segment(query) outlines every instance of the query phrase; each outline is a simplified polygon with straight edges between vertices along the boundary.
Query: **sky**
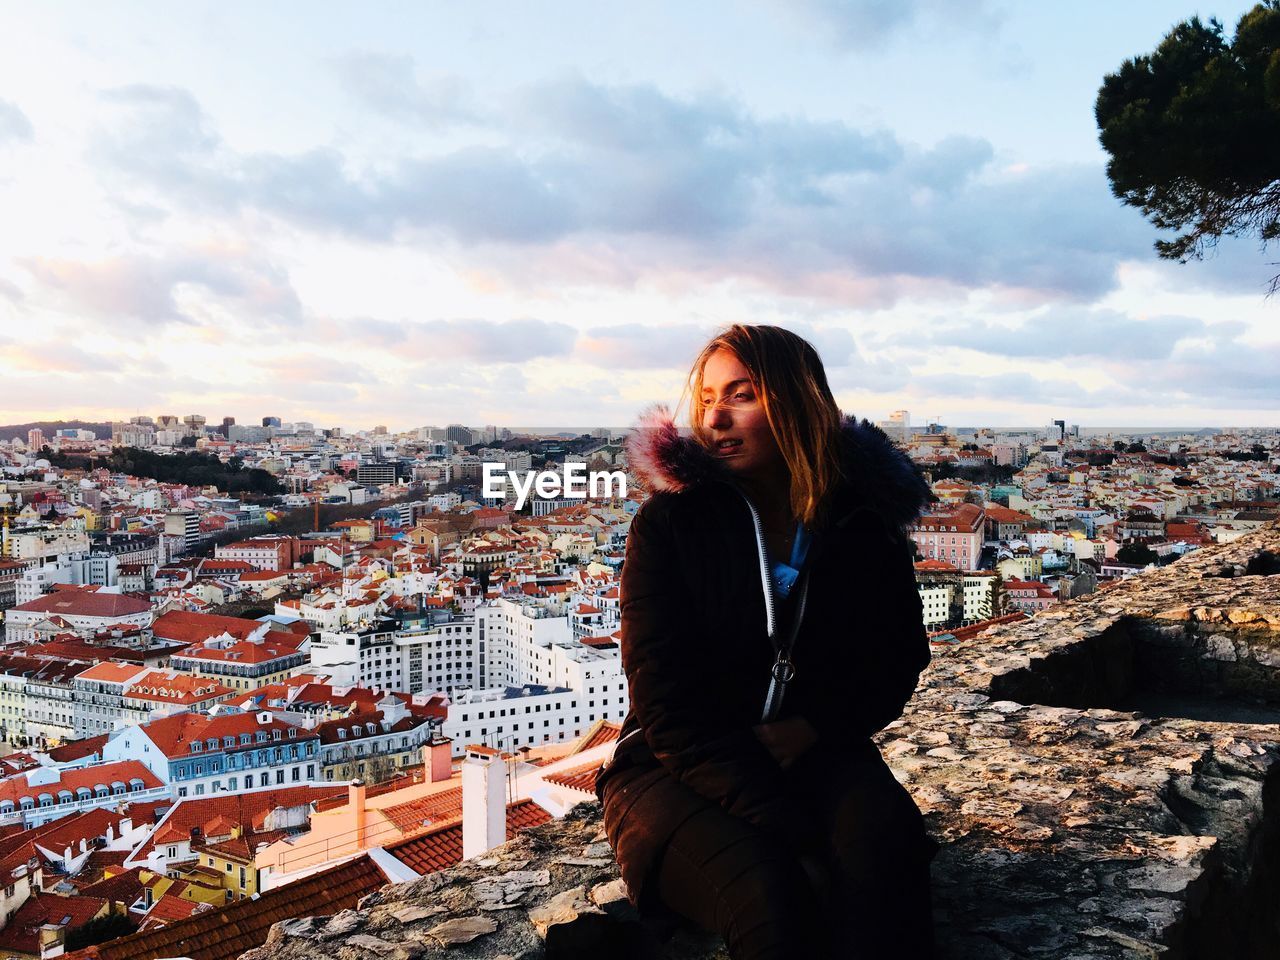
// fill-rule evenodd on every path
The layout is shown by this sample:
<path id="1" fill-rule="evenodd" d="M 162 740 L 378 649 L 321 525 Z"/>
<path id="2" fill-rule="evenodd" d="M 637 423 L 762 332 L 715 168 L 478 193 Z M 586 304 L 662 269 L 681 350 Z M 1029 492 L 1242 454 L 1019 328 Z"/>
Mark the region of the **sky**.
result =
<path id="1" fill-rule="evenodd" d="M 677 403 L 697 348 L 727 323 L 776 323 L 816 345 L 842 410 L 875 420 L 906 408 L 914 424 L 1017 425 L 1280 426 L 1280 343 L 1266 286 L 1280 258 L 1248 241 L 1223 242 L 1210 260 L 1180 266 L 1154 257 L 1155 228 L 1110 195 L 1092 109 L 1101 79 L 1195 13 L 1233 26 L 1249 2 L 1206 7 L 1134 0 L 1055 5 L 984 0 L 768 0 L 690 3 L 198 2 L 0 2 L 0 422 L 196 413 L 254 424 L 267 415 L 353 429 L 461 424 L 625 426 L 653 402 Z"/>

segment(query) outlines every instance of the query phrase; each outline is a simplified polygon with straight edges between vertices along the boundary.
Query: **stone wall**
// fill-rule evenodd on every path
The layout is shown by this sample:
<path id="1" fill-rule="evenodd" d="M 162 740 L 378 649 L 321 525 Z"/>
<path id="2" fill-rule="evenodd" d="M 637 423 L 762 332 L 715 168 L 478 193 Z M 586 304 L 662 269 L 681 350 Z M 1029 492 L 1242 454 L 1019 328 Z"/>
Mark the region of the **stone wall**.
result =
<path id="1" fill-rule="evenodd" d="M 933 866 L 938 937 L 944 958 L 1253 958 L 1280 955 L 1280 849 L 1276 761 L 1280 745 L 1280 529 L 1272 524 L 1228 545 L 1204 549 L 1173 564 L 985 634 L 966 645 L 938 651 L 906 713 L 879 736 L 880 749 L 918 802 L 942 847 Z M 244 959 L 353 958 L 607 956 L 702 958 L 724 956 L 714 938 L 638 923 L 625 902 L 594 804 L 583 804 L 565 819 L 528 832 L 479 860 L 371 895 L 357 911 L 277 925 L 268 944 Z"/>

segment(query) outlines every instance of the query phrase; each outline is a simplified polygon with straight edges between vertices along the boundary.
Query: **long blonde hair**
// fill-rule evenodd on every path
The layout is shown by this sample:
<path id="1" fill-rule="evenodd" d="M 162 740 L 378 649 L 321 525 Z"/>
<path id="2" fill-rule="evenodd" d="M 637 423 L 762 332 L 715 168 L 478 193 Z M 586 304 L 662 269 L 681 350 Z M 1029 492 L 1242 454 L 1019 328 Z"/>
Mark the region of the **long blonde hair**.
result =
<path id="1" fill-rule="evenodd" d="M 841 413 L 832 395 L 821 360 L 813 346 L 799 335 L 778 326 L 734 324 L 707 342 L 692 365 L 688 386 L 694 399 L 689 406 L 690 425 L 696 439 L 705 444 L 709 439 L 696 398 L 701 397 L 703 369 L 710 355 L 719 349 L 728 350 L 746 367 L 762 403 L 772 434 L 790 472 L 790 503 L 792 515 L 811 529 L 824 522 L 831 493 L 843 475 L 841 468 Z"/>

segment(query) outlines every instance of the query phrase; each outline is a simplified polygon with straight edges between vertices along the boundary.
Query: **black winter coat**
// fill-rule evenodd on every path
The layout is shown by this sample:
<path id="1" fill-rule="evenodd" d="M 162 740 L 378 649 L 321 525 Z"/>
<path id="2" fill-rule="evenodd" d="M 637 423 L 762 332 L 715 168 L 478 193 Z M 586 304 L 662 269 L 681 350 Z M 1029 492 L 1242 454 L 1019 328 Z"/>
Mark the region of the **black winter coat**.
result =
<path id="1" fill-rule="evenodd" d="M 672 778 L 762 829 L 806 847 L 811 820 L 785 788 L 785 774 L 751 731 L 760 720 L 775 653 L 766 632 L 766 607 L 755 525 L 750 506 L 715 458 L 690 437 L 682 437 L 660 411 L 658 419 L 636 434 L 628 449 L 630 468 L 653 493 L 635 516 L 630 529 L 621 581 L 621 655 L 629 686 L 630 706 L 613 760 L 600 775 L 597 787 L 605 806 L 605 827 L 634 902 L 644 905 L 644 888 L 671 833 L 692 811 L 686 790 L 655 795 Z M 811 584 L 792 659 L 796 668 L 780 717 L 803 714 L 819 732 L 817 751 L 854 754 L 870 749 L 869 737 L 899 716 L 930 656 L 906 529 L 932 495 L 917 469 L 880 429 L 851 417 L 844 421 L 842 457 L 849 480 L 841 485 L 825 529 L 817 531 L 804 564 Z M 797 591 L 793 589 L 790 604 L 778 602 L 778 639 L 785 634 Z"/>

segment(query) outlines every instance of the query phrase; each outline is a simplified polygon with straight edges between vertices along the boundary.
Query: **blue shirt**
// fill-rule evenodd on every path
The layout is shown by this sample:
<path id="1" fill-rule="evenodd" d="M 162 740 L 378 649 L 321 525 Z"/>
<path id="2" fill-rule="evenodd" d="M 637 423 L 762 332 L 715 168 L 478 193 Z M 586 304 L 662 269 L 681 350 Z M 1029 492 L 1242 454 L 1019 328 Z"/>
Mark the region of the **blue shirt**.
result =
<path id="1" fill-rule="evenodd" d="M 809 545 L 809 536 L 801 523 L 797 523 L 796 532 L 793 542 L 791 555 L 788 564 L 781 561 L 774 561 L 771 566 L 771 573 L 777 594 L 785 599 L 789 594 L 798 576 L 799 569 L 803 564 Z"/>

